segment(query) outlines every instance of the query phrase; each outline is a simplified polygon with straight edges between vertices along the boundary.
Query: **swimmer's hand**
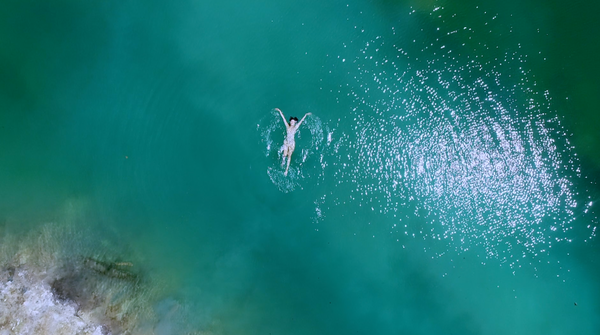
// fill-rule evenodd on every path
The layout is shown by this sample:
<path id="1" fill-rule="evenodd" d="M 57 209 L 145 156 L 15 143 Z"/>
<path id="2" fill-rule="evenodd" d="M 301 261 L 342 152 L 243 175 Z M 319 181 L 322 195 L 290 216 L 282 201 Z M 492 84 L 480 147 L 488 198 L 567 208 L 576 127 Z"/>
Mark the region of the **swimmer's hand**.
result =
<path id="1" fill-rule="evenodd" d="M 279 108 L 275 108 L 276 112 L 277 110 L 281 116 L 281 118 L 282 118 L 285 125 L 288 126 L 289 126 L 289 124 L 281 110 Z"/>
<path id="2" fill-rule="evenodd" d="M 310 113 L 306 113 L 302 119 L 300 120 L 296 126 L 297 129 L 302 123 L 308 115 L 312 115 L 312 113 L 308 112 Z"/>

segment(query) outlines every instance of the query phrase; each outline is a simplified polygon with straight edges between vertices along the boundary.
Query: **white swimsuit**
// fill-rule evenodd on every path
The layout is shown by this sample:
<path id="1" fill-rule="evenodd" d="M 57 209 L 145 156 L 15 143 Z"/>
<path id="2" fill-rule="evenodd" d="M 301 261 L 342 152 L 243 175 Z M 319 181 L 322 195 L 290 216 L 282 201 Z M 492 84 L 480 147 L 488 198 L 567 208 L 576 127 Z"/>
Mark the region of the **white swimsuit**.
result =
<path id="1" fill-rule="evenodd" d="M 287 132 L 287 134 L 282 147 L 282 150 L 285 155 L 294 151 L 295 147 L 295 136 L 296 128 L 295 128 L 290 132 L 289 128 L 286 128 Z"/>

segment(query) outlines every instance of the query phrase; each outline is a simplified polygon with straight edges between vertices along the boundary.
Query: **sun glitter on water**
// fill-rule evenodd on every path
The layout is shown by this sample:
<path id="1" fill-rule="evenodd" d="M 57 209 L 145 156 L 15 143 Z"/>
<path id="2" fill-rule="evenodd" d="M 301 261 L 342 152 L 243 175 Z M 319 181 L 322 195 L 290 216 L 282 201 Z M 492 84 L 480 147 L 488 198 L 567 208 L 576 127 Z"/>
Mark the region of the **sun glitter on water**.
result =
<path id="1" fill-rule="evenodd" d="M 339 137 L 342 149 L 327 159 L 333 163 L 330 173 L 337 179 L 337 187 L 350 188 L 355 196 L 351 199 L 356 205 L 370 207 L 375 214 L 390 216 L 403 215 L 405 220 L 391 228 L 390 235 L 419 236 L 426 240 L 438 240 L 437 255 L 443 255 L 449 251 L 462 252 L 476 248 L 483 251 L 485 258 L 497 259 L 513 267 L 542 262 L 554 244 L 572 241 L 576 217 L 590 209 L 592 202 L 581 201 L 574 182 L 582 178 L 574 147 L 554 111 L 550 92 L 538 90 L 535 76 L 527 69 L 528 56 L 519 52 L 520 44 L 493 45 L 488 41 L 503 40 L 498 36 L 508 32 L 494 26 L 495 15 L 481 15 L 490 19 L 480 27 L 458 27 L 461 18 L 438 7 L 425 17 L 441 28 L 430 32 L 421 32 L 422 40 L 407 39 L 393 27 L 388 35 L 362 39 L 364 29 L 355 40 L 344 43 L 344 54 L 333 58 L 332 71 L 346 75 L 348 83 L 337 91 L 340 106 L 351 106 L 340 123 L 353 130 Z M 316 202 L 319 217 L 330 207 L 342 204 L 333 189 Z M 410 227 L 410 217 L 426 217 L 428 226 Z M 596 228 L 588 227 L 591 237 Z"/>

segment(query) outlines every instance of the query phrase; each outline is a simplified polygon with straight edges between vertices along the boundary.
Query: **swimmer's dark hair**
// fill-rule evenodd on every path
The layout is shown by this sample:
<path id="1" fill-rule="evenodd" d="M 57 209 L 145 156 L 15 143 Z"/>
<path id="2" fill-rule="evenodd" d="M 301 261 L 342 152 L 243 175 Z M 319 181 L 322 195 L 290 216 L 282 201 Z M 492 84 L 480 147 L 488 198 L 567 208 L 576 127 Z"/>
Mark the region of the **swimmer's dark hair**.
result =
<path id="1" fill-rule="evenodd" d="M 294 117 L 290 117 L 289 123 L 290 122 L 293 120 L 297 122 L 298 122 L 298 118 Z"/>

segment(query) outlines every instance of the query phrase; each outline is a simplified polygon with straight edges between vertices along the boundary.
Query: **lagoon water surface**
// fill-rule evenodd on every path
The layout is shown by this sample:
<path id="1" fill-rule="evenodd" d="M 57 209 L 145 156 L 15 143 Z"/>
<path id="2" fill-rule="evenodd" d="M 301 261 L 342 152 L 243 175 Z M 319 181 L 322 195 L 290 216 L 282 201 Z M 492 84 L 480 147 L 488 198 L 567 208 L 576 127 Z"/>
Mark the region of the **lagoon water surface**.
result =
<path id="1" fill-rule="evenodd" d="M 600 331 L 599 248 L 596 235 L 600 138 L 597 131 L 598 82 L 597 47 L 583 42 L 599 39 L 591 17 L 595 4 L 512 2 L 494 5 L 475 2 L 417 1 L 333 2 L 145 1 L 83 3 L 66 0 L 51 4 L 32 0 L 7 2 L 0 16 L 0 184 L 0 218 L 3 270 L 27 266 L 61 268 L 51 273 L 84 268 L 98 278 L 98 295 L 109 294 L 108 304 L 120 305 L 116 318 L 129 318 L 125 332 L 165 334 L 596 334 Z M 284 177 L 279 152 L 286 131 L 274 107 L 280 108 L 289 117 L 312 113 L 299 130 L 289 175 Z M 70 300 L 68 284 L 84 285 L 65 274 L 59 279 L 45 279 L 57 295 Z"/>

